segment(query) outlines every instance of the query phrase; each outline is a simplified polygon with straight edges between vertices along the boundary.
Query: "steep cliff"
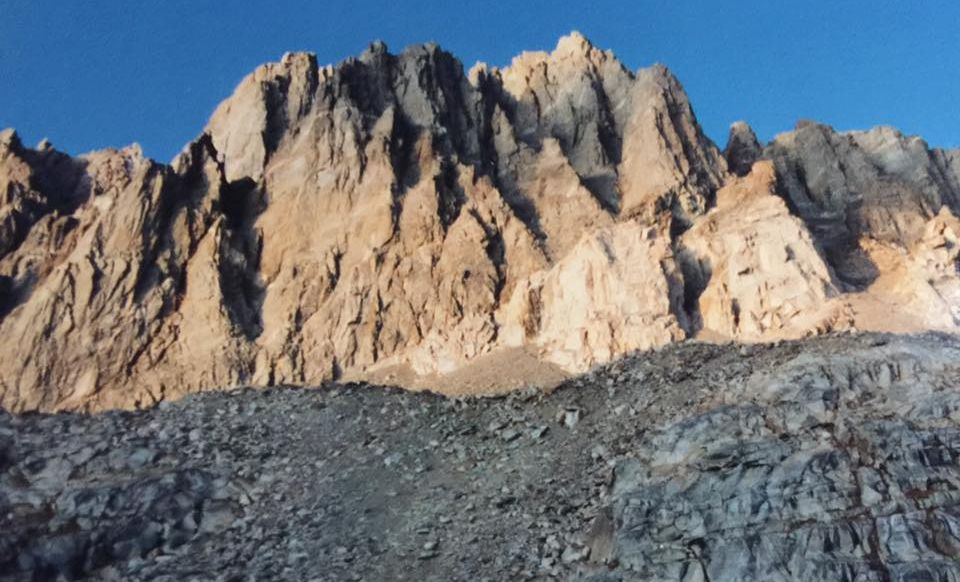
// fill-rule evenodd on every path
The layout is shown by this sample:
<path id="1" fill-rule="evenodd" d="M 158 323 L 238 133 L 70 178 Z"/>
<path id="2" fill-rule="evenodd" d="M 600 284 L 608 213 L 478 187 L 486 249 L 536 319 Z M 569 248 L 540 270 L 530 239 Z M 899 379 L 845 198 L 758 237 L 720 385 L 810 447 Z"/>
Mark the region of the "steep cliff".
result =
<path id="1" fill-rule="evenodd" d="M 580 372 L 629 352 L 696 336 L 762 341 L 852 326 L 884 327 L 869 311 L 885 301 L 912 307 L 899 327 L 953 329 L 958 321 L 938 318 L 938 309 L 955 310 L 956 241 L 947 222 L 960 211 L 960 153 L 936 150 L 887 128 L 846 134 L 808 123 L 762 147 L 747 124 L 737 124 L 723 153 L 703 134 L 682 86 L 663 65 L 634 72 L 575 32 L 560 40 L 554 52 L 524 53 L 503 69 L 480 64 L 469 70 L 435 44 L 415 45 L 393 55 L 381 42 L 335 66 L 318 66 L 315 56 L 298 52 L 255 70 L 216 110 L 202 133 L 169 166 L 145 159 L 136 146 L 72 157 L 44 145 L 27 149 L 11 130 L 0 135 L 0 405 L 13 411 L 134 407 L 210 388 L 244 385 L 313 384 L 333 378 L 393 377 L 412 387 L 450 388 L 443 378 L 474 365 L 496 366 L 500 354 L 520 354 L 523 365 L 506 365 L 482 391 L 547 381 L 522 369 Z M 927 287 L 909 290 L 879 283 L 894 266 L 886 257 Z"/>

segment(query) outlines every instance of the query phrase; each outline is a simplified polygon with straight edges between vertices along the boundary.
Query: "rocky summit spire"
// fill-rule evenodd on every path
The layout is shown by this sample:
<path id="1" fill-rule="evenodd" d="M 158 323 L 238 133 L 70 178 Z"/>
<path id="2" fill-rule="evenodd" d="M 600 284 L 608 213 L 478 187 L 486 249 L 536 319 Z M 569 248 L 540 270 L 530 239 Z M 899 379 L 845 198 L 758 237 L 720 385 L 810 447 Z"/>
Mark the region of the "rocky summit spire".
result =
<path id="1" fill-rule="evenodd" d="M 751 127 L 746 122 L 738 121 L 731 125 L 727 145 L 724 151 L 724 156 L 731 172 L 739 176 L 743 176 L 749 173 L 752 166 L 762 155 L 762 149 L 756 135 Z"/>
<path id="2" fill-rule="evenodd" d="M 582 34 L 578 31 L 573 31 L 567 35 L 560 38 L 553 53 L 554 58 L 577 57 L 587 57 L 594 48 L 593 44 Z"/>
<path id="3" fill-rule="evenodd" d="M 634 72 L 575 32 L 561 39 L 552 52 L 523 53 L 504 69 L 477 66 L 467 73 L 458 59 L 434 44 L 414 45 L 395 55 L 381 42 L 335 66 L 320 66 L 312 53 L 290 53 L 253 71 L 215 111 L 203 131 L 169 166 L 147 160 L 135 149 L 101 151 L 74 159 L 52 148 L 26 149 L 11 130 L 0 133 L 0 403 L 13 411 L 138 407 L 198 390 L 235 385 L 315 384 L 331 379 L 378 379 L 408 386 L 485 393 L 524 383 L 548 383 L 632 351 L 696 336 L 758 341 L 870 323 L 859 303 L 886 271 L 913 274 L 870 300 L 897 309 L 899 327 L 951 328 L 959 322 L 942 316 L 956 281 L 951 255 L 936 242 L 951 237 L 960 199 L 960 156 L 886 130 L 844 134 L 810 123 L 761 148 L 749 127 L 735 124 L 725 154 L 704 135 L 681 83 L 662 65 Z M 499 370 L 476 381 L 451 383 L 448 374 L 477 369 Z"/>

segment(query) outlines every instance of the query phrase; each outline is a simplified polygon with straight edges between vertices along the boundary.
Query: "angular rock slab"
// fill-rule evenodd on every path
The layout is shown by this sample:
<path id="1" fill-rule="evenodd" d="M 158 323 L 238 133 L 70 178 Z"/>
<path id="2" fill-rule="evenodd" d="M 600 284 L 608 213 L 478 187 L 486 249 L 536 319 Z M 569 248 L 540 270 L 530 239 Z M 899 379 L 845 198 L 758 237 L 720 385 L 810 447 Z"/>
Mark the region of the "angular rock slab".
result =
<path id="1" fill-rule="evenodd" d="M 960 400 L 945 377 L 957 378 L 956 364 L 945 374 L 932 372 L 923 354 L 890 351 L 889 359 L 858 361 L 856 357 L 809 361 L 800 356 L 792 372 L 776 379 L 759 376 L 730 395 L 730 400 L 754 400 L 749 404 L 727 404 L 653 432 L 635 459 L 618 464 L 614 488 L 615 554 L 624 580 L 956 580 L 960 572 Z"/>

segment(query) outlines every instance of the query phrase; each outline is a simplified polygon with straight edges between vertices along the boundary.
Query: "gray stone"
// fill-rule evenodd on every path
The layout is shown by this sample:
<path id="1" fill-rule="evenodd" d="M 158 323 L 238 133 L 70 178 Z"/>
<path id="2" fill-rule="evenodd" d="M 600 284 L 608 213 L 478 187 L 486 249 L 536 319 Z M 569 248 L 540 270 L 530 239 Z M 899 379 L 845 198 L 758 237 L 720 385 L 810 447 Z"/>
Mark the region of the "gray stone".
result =
<path id="1" fill-rule="evenodd" d="M 730 129 L 727 145 L 724 151 L 724 156 L 730 171 L 739 176 L 744 176 L 749 173 L 754 163 L 762 157 L 762 149 L 752 128 L 744 122 L 740 121 L 733 124 Z"/>
<path id="2" fill-rule="evenodd" d="M 456 406 L 439 396 L 341 384 L 336 398 L 327 390 L 272 389 L 206 393 L 133 413 L 0 415 L 0 434 L 8 434 L 14 450 L 0 476 L 0 580 L 79 578 L 114 580 L 251 579 L 392 580 L 508 580 L 540 577 L 567 580 L 956 580 L 960 532 L 960 341 L 937 334 L 910 337 L 837 334 L 814 339 L 752 346 L 750 358 L 740 358 L 738 346 L 690 342 L 628 357 L 536 399 L 470 399 Z M 565 418 L 569 410 L 578 412 L 575 430 L 550 430 L 548 438 L 521 438 L 505 447 L 501 437 L 508 430 L 528 431 Z M 203 430 L 204 454 L 186 442 L 189 431 Z M 157 452 L 151 463 L 129 463 L 145 449 Z M 484 430 L 495 418 L 509 421 L 494 432 Z M 180 435 L 161 443 L 149 434 Z M 383 467 L 387 451 L 399 462 Z"/>
<path id="3" fill-rule="evenodd" d="M 747 384 L 746 390 L 759 404 L 723 407 L 659 429 L 638 450 L 638 459 L 618 463 L 614 489 L 617 557 L 635 579 L 784 580 L 905 580 L 921 571 L 939 580 L 960 576 L 960 504 L 960 428 L 954 422 L 944 426 L 934 418 L 912 414 L 900 405 L 910 401 L 916 409 L 941 408 L 954 397 L 931 389 L 944 378 L 937 370 L 956 366 L 948 362 L 934 363 L 923 352 L 900 352 L 881 360 L 836 357 L 815 362 L 801 356 L 774 380 L 767 375 Z M 883 371 L 892 367 L 899 371 L 893 377 Z"/>

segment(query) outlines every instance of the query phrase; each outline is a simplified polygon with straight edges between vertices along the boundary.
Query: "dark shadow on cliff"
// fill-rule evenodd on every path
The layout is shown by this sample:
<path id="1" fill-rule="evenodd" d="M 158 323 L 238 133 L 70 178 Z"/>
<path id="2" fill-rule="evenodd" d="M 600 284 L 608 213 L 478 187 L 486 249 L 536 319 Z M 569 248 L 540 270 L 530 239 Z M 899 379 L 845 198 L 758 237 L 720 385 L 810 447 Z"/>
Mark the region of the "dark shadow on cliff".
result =
<path id="1" fill-rule="evenodd" d="M 37 150 L 24 148 L 15 135 L 11 145 L 12 155 L 19 157 L 31 168 L 30 183 L 11 182 L 8 187 L 2 208 L 7 217 L 0 226 L 0 259 L 18 251 L 36 227 L 44 229 L 39 238 L 48 249 L 61 252 L 76 239 L 71 235 L 80 222 L 72 215 L 92 196 L 92 181 L 87 174 L 88 161 L 75 158 L 49 147 Z M 0 276 L 0 322 L 19 305 L 27 301 L 38 281 L 36 273 L 31 269 L 20 272 L 14 267 L 14 271 Z"/>
<path id="2" fill-rule="evenodd" d="M 224 185 L 221 189 L 221 210 L 225 218 L 219 242 L 220 246 L 218 264 L 220 289 L 227 313 L 231 321 L 249 341 L 259 336 L 263 329 L 262 316 L 262 305 L 265 292 L 259 267 L 263 242 L 262 237 L 255 229 L 255 220 L 264 207 L 260 188 L 251 178 L 244 178 Z"/>
<path id="3" fill-rule="evenodd" d="M 674 248 L 675 256 L 683 278 L 683 297 L 682 308 L 688 324 L 686 331 L 690 337 L 695 337 L 704 327 L 703 321 L 699 303 L 700 298 L 707 287 L 712 277 L 712 265 L 708 258 L 701 258 L 678 242 L 674 242 Z"/>
<path id="4" fill-rule="evenodd" d="M 785 203 L 790 213 L 802 221 L 807 228 L 820 255 L 830 267 L 840 284 L 850 290 L 864 290 L 876 280 L 880 273 L 879 268 L 862 249 L 855 233 L 860 229 L 855 218 L 863 203 L 861 199 L 850 202 L 842 219 L 824 214 L 816 216 L 809 211 L 803 212 L 791 196 L 785 185 L 789 181 L 796 183 L 803 189 L 803 195 L 809 200 L 816 199 L 807 189 L 807 175 L 802 165 L 790 160 L 775 164 L 777 178 L 775 192 Z M 793 176 L 785 176 L 784 172 L 793 173 Z M 821 213 L 827 212 L 820 208 Z"/>
<path id="5" fill-rule="evenodd" d="M 26 302 L 32 292 L 36 282 L 36 275 L 31 272 L 17 279 L 7 276 L 0 275 L 0 323 L 4 320 L 7 315 L 20 305 Z"/>

